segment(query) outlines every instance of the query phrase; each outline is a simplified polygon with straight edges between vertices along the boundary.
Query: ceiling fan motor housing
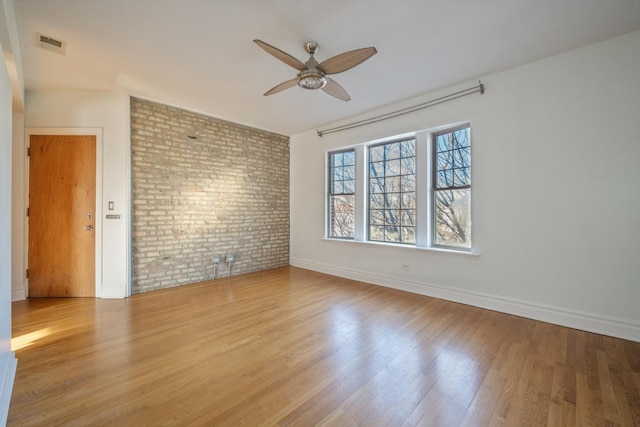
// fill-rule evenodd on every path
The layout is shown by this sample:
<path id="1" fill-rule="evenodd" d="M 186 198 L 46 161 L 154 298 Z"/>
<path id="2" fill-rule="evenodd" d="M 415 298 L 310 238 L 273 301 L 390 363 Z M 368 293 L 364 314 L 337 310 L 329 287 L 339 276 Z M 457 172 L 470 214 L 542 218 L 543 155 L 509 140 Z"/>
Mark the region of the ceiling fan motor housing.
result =
<path id="1" fill-rule="evenodd" d="M 314 90 L 323 88 L 327 82 L 327 78 L 323 73 L 318 70 L 314 69 L 309 69 L 307 70 L 301 71 L 298 75 L 297 83 L 299 87 L 310 90 Z"/>

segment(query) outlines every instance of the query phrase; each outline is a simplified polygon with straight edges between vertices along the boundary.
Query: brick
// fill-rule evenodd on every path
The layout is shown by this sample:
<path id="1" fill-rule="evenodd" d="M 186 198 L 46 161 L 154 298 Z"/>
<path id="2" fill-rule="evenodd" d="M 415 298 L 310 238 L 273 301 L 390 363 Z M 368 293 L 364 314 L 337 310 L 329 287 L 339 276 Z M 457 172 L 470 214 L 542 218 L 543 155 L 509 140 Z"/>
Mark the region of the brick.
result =
<path id="1" fill-rule="evenodd" d="M 232 275 L 281 266 L 289 264 L 289 137 L 228 122 L 172 107 L 131 97 L 131 124 L 133 232 L 132 253 L 133 258 L 132 291 L 138 293 L 212 279 L 212 255 L 235 254 Z M 191 139 L 187 135 L 196 135 L 198 139 Z M 226 272 L 226 264 L 219 269 Z"/>

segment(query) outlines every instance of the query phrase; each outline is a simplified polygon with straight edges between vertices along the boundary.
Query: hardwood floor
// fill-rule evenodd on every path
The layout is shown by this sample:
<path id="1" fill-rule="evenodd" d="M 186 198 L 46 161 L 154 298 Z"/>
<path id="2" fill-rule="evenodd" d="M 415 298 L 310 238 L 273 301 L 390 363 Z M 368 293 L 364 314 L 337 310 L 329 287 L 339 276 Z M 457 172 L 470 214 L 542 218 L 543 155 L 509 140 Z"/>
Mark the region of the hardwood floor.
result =
<path id="1" fill-rule="evenodd" d="M 8 421 L 8 426 L 106 425 L 129 426 L 168 425 L 412 426 L 416 425 L 437 426 L 627 426 L 640 425 L 640 344 L 321 274 L 291 267 L 136 295 L 126 300 L 75 299 L 34 299 L 13 303 L 13 334 L 18 366 Z"/>

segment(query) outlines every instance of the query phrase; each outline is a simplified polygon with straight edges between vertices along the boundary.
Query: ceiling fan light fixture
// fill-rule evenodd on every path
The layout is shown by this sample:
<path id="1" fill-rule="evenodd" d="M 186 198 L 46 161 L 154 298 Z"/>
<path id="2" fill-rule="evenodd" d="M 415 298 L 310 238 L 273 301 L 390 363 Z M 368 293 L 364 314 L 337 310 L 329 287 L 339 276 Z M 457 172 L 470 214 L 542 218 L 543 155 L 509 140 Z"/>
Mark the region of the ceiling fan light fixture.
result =
<path id="1" fill-rule="evenodd" d="M 304 48 L 311 57 L 304 63 L 285 52 L 273 46 L 258 39 L 253 39 L 254 42 L 268 53 L 298 71 L 296 77 L 279 84 L 266 92 L 264 96 L 271 95 L 296 86 L 309 90 L 315 90 L 320 89 L 327 94 L 343 101 L 349 101 L 350 97 L 346 90 L 334 80 L 327 76 L 348 70 L 368 59 L 378 51 L 373 47 L 358 49 L 334 56 L 318 64 L 314 57 L 318 50 L 318 44 L 314 42 L 305 43 Z"/>
<path id="2" fill-rule="evenodd" d="M 298 79 L 297 83 L 299 87 L 310 90 L 314 90 L 323 88 L 327 84 L 327 80 L 326 76 L 322 73 L 316 70 L 306 70 L 298 73 Z"/>

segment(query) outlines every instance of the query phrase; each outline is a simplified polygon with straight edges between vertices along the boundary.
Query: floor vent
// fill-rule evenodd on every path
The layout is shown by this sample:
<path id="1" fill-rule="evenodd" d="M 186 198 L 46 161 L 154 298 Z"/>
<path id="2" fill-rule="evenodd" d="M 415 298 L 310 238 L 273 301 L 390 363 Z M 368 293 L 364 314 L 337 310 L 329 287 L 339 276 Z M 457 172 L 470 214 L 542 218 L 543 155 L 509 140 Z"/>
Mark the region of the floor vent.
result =
<path id="1" fill-rule="evenodd" d="M 66 46 L 66 42 L 60 41 L 42 34 L 38 34 L 38 44 L 40 48 L 63 55 L 65 54 Z"/>

